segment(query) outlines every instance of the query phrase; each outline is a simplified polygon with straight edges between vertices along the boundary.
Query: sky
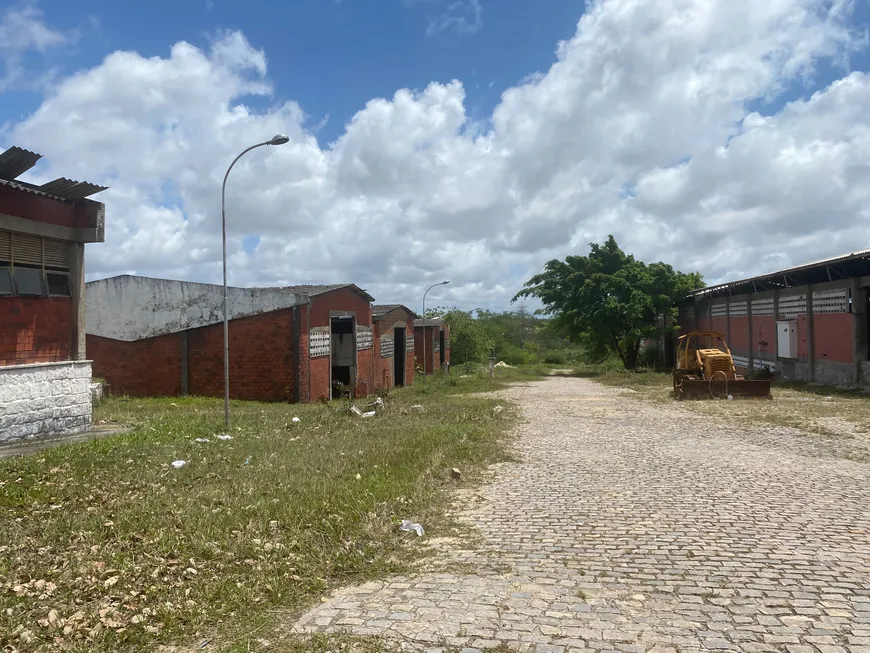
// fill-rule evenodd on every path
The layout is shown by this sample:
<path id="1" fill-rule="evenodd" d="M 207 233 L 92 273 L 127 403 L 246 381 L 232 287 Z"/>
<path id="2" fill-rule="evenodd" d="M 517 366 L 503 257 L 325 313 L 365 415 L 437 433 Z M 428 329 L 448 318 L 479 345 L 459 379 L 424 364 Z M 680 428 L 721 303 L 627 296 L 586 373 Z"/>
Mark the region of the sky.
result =
<path id="1" fill-rule="evenodd" d="M 241 286 L 353 282 L 382 302 L 419 307 L 426 286 L 447 279 L 451 283 L 430 292 L 429 305 L 510 309 L 512 297 L 548 260 L 585 252 L 612 233 L 624 250 L 645 261 L 664 261 L 683 271 L 700 271 L 711 284 L 870 247 L 870 2 L 866 0 L 426 0 L 295 0 L 288 2 L 201 0 L 139 2 L 12 0 L 0 6 L 0 148 L 17 145 L 45 156 L 23 179 L 37 184 L 62 176 L 110 186 L 94 198 L 106 204 L 106 242 L 86 246 L 88 280 L 126 273 L 216 283 L 221 281 L 220 188 L 228 164 L 245 148 L 285 132 L 290 143 L 253 149 L 233 168 L 227 187 L 229 282 Z"/>

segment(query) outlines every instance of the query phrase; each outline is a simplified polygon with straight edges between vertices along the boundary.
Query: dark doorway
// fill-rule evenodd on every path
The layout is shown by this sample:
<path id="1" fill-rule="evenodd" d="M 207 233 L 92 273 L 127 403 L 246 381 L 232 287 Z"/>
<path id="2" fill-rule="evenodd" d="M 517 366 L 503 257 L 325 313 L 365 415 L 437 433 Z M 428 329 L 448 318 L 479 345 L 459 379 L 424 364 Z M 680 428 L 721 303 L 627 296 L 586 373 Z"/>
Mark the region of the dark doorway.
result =
<path id="1" fill-rule="evenodd" d="M 332 317 L 330 321 L 331 345 L 331 398 L 335 399 L 344 396 L 349 396 L 351 392 L 350 387 L 355 378 L 356 356 L 356 344 L 354 334 L 354 318 L 350 316 L 346 317 Z"/>
<path id="2" fill-rule="evenodd" d="M 406 330 L 403 328 L 394 328 L 394 387 L 403 387 L 405 383 L 406 353 Z"/>
<path id="3" fill-rule="evenodd" d="M 443 330 L 439 330 L 439 363 L 441 368 L 443 369 L 445 361 L 446 352 L 445 351 L 445 333 Z"/>

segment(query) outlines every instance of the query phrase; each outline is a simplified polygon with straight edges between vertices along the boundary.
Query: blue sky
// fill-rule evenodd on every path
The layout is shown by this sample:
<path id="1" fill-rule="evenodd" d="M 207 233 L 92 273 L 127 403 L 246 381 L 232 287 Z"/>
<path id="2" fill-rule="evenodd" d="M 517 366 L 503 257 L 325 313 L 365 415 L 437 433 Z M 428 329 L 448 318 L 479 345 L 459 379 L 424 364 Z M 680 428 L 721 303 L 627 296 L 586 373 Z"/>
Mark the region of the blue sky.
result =
<path id="1" fill-rule="evenodd" d="M 0 146 L 19 145 L 44 154 L 36 176 L 81 178 L 111 186 L 98 197 L 107 207 L 107 243 L 89 247 L 89 278 L 131 273 L 213 282 L 220 280 L 219 191 L 225 167 L 240 150 L 281 130 L 291 136 L 289 145 L 249 154 L 235 169 L 228 189 L 230 281 L 238 285 L 352 281 L 369 288 L 380 301 L 413 302 L 419 287 L 449 277 L 444 303 L 505 309 L 514 293 L 551 258 L 579 252 L 612 232 L 626 250 L 645 260 L 663 260 L 683 270 L 699 270 L 712 283 L 865 247 L 870 220 L 870 1 L 784 0 L 762 5 L 756 0 L 515 0 L 296 0 L 285 2 L 210 0 L 141 2 L 10 0 L 0 11 Z M 717 242 L 715 253 L 698 250 L 699 242 Z M 250 93 L 265 82 L 272 93 Z M 294 102 L 307 115 L 301 123 Z"/>
<path id="2" fill-rule="evenodd" d="M 575 0 L 546 0 L 546 11 L 526 0 L 481 0 L 480 25 L 472 24 L 473 8 L 457 14 L 468 18 L 468 29 L 452 24 L 430 33 L 430 25 L 447 12 L 450 4 L 439 0 L 298 0 L 284 3 L 261 0 L 197 0 L 120 3 L 109 0 L 89 0 L 72 3 L 59 0 L 44 0 L 38 4 L 56 29 L 80 31 L 77 47 L 57 55 L 50 63 L 65 72 L 96 66 L 111 50 L 135 50 L 143 56 L 166 56 L 169 46 L 181 40 L 205 47 L 220 30 L 241 30 L 253 46 L 266 52 L 276 96 L 259 103 L 291 98 L 300 103 L 314 125 L 329 116 L 317 135 L 324 145 L 341 135 L 344 123 L 374 97 L 390 97 L 400 88 L 422 88 L 433 81 L 462 80 L 468 93 L 468 112 L 474 119 L 487 119 L 503 91 L 533 72 L 546 70 L 553 61 L 556 43 L 573 35 L 584 4 Z M 36 108 L 42 99 L 38 93 L 18 93 L 2 112 L 12 119 Z"/>

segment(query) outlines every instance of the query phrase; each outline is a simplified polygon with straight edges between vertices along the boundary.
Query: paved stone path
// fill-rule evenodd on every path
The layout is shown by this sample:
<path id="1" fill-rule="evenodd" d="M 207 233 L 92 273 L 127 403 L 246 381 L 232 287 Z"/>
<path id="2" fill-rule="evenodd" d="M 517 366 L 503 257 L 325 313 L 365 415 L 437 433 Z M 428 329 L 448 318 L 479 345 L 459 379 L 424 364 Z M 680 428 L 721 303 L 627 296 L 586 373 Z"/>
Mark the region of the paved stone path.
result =
<path id="1" fill-rule="evenodd" d="M 621 392 L 582 379 L 554 378 L 509 391 L 525 412 L 516 449 L 523 462 L 499 466 L 493 482 L 480 490 L 478 499 L 462 518 L 479 526 L 485 541 L 473 559 L 478 574 L 429 574 L 344 589 L 301 619 L 293 628 L 301 633 L 347 631 L 361 635 L 378 634 L 395 642 L 398 650 L 441 652 L 445 646 L 473 652 L 502 644 L 534 653 L 623 651 L 629 653 L 707 650 L 802 653 L 870 653 L 870 465 L 841 458 L 819 438 L 799 436 L 788 431 L 705 423 L 683 406 L 642 403 Z"/>

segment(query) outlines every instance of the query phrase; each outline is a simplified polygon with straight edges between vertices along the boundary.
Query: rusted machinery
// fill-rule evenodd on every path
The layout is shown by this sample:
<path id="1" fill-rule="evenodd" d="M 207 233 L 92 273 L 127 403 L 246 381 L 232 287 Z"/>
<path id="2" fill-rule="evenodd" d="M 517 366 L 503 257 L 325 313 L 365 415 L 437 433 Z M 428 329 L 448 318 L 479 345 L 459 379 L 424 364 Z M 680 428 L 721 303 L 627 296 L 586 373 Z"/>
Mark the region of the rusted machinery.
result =
<path id="1" fill-rule="evenodd" d="M 770 380 L 748 380 L 737 374 L 731 353 L 721 334 L 717 332 L 705 331 L 694 331 L 679 337 L 676 355 L 676 366 L 673 372 L 673 387 L 676 397 L 680 399 L 741 398 L 771 398 Z"/>

